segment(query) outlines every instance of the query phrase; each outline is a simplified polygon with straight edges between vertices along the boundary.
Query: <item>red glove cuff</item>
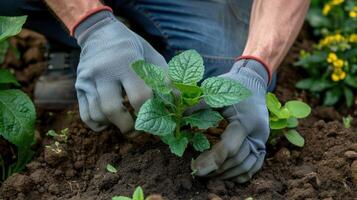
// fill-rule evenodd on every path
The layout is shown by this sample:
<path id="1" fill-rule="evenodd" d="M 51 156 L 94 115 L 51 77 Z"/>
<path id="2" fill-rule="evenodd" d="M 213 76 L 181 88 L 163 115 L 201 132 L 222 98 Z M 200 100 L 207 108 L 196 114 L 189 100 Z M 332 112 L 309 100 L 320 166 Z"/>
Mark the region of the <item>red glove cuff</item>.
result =
<path id="1" fill-rule="evenodd" d="M 257 61 L 262 64 L 266 71 L 267 71 L 269 79 L 269 85 L 272 79 L 272 72 L 266 63 L 261 59 L 257 57 L 248 55 L 242 55 L 244 56 L 240 56 L 236 58 L 236 61 L 243 59 L 252 59 Z"/>
<path id="2" fill-rule="evenodd" d="M 103 5 L 89 11 L 82 16 L 78 21 L 74 23 L 73 27 L 71 27 L 69 31 L 70 31 L 70 35 L 73 36 L 74 34 L 74 32 L 77 26 L 86 19 L 92 15 L 98 12 L 105 10 L 112 12 L 114 11 L 108 6 L 105 6 Z"/>

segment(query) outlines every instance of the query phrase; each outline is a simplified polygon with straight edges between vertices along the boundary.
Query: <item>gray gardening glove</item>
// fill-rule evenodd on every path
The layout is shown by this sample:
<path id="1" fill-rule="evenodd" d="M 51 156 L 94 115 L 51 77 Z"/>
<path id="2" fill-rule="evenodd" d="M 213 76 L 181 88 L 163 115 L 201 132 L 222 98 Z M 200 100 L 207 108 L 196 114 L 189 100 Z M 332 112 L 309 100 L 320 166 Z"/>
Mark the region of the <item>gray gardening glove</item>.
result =
<path id="1" fill-rule="evenodd" d="M 95 131 L 103 130 L 108 124 L 112 123 L 118 127 L 124 134 L 129 132 L 133 129 L 134 121 L 126 108 L 123 104 L 123 94 L 127 95 L 130 103 L 137 112 L 140 107 L 152 94 L 151 89 L 145 85 L 143 81 L 135 74 L 131 67 L 132 63 L 138 60 L 142 60 L 167 68 L 167 64 L 164 58 L 147 42 L 142 38 L 127 28 L 124 24 L 117 20 L 111 12 L 107 11 L 102 11 L 93 15 L 80 24 L 75 31 L 75 36 L 81 49 L 80 61 L 78 66 L 77 73 L 76 87 L 79 104 L 80 115 L 82 119 L 89 127 Z"/>
<path id="2" fill-rule="evenodd" d="M 228 126 L 221 137 L 221 141 L 214 145 L 210 151 L 205 152 L 192 162 L 192 168 L 197 170 L 197 176 L 214 176 L 223 179 L 232 179 L 239 183 L 247 182 L 262 166 L 266 152 L 265 145 L 269 135 L 269 116 L 266 104 L 265 97 L 267 90 L 268 78 L 268 74 L 262 64 L 254 60 L 246 59 L 237 61 L 229 72 L 220 76 L 229 79 L 237 80 L 252 92 L 252 96 L 245 100 L 235 105 L 224 108 L 222 114 L 229 122 Z"/>

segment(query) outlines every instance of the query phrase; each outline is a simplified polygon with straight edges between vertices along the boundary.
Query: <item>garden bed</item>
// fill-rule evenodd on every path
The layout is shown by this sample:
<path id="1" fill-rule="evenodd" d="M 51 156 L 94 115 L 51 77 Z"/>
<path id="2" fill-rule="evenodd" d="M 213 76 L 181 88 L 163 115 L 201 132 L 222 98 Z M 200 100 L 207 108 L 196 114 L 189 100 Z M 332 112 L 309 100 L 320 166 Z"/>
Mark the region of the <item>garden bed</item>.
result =
<path id="1" fill-rule="evenodd" d="M 309 46 L 309 42 L 305 40 L 298 40 L 280 68 L 278 84 L 275 94 L 283 101 L 299 98 L 310 104 L 313 108 L 312 115 L 306 119 L 302 120 L 298 130 L 305 139 L 305 148 L 297 148 L 282 139 L 276 146 L 268 146 L 268 152 L 264 166 L 253 178 L 248 184 L 238 185 L 230 181 L 212 180 L 191 177 L 190 161 L 198 155 L 189 147 L 182 158 L 172 155 L 167 146 L 155 138 L 144 134 L 134 141 L 125 140 L 116 128 L 112 127 L 99 133 L 93 132 L 80 121 L 77 106 L 64 111 L 50 113 L 43 111 L 38 111 L 37 153 L 33 161 L 28 164 L 25 172 L 13 175 L 0 185 L 0 199 L 18 200 L 22 199 L 31 200 L 72 199 L 109 199 L 116 195 L 131 195 L 136 186 L 141 186 L 146 194 L 160 194 L 167 200 L 210 199 L 219 199 L 236 200 L 250 197 L 267 200 L 272 199 L 352 199 L 357 198 L 357 125 L 356 120 L 352 120 L 352 127 L 347 129 L 343 126 L 342 117 L 349 114 L 357 120 L 356 105 L 349 109 L 342 107 L 337 108 L 317 106 L 319 102 L 302 91 L 294 89 L 294 84 L 301 76 L 300 72 L 291 65 L 297 60 L 299 50 Z M 40 49 L 42 42 L 34 36 L 25 31 L 19 37 L 17 43 L 24 54 L 20 61 L 8 59 L 10 66 L 14 67 L 17 77 L 30 95 L 33 87 L 32 82 L 37 78 L 43 68 L 41 63 L 42 57 L 38 55 L 30 55 Z M 49 129 L 60 130 L 64 128 L 69 128 L 69 137 L 66 143 L 60 143 L 58 147 L 61 153 L 56 153 L 46 146 L 54 144 L 54 139 L 45 135 Z M 118 172 L 114 174 L 107 171 L 105 166 L 109 163 L 116 167 Z M 0 139 L 0 153 L 11 154 Z M 224 129 L 210 129 L 209 134 L 218 134 Z"/>

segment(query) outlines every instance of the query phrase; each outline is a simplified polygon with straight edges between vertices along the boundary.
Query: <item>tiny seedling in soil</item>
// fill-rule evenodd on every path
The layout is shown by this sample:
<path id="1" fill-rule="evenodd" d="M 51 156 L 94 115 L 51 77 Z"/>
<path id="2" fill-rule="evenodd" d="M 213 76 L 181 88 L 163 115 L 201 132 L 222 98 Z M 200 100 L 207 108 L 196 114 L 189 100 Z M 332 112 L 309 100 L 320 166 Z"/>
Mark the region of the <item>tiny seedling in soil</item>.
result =
<path id="1" fill-rule="evenodd" d="M 351 126 L 351 122 L 353 119 L 349 114 L 347 117 L 343 117 L 343 124 L 346 129 L 350 128 Z"/>
<path id="2" fill-rule="evenodd" d="M 136 188 L 133 194 L 132 198 L 127 197 L 123 196 L 118 196 L 112 197 L 112 200 L 144 200 L 144 194 L 142 189 L 140 186 Z"/>
<path id="3" fill-rule="evenodd" d="M 168 72 L 159 67 L 141 60 L 133 63 L 132 67 L 137 74 L 148 86 L 152 88 L 154 94 L 152 98 L 146 101 L 142 106 L 138 114 L 135 125 L 135 130 L 144 131 L 159 136 L 163 142 L 169 145 L 171 152 L 178 156 L 182 156 L 189 143 L 191 143 L 194 149 L 201 152 L 210 148 L 210 144 L 203 132 L 206 129 L 217 126 L 223 118 L 220 113 L 209 108 L 186 115 L 185 111 L 189 108 L 199 104 L 202 99 L 207 105 L 213 108 L 218 108 L 238 103 L 250 96 L 251 92 L 240 84 L 239 82 L 221 77 L 214 77 L 205 79 L 199 87 L 198 82 L 203 79 L 204 69 L 203 60 L 199 53 L 194 50 L 188 50 L 172 58 L 168 65 Z"/>
<path id="4" fill-rule="evenodd" d="M 112 165 L 111 164 L 107 164 L 106 169 L 107 171 L 114 174 L 117 173 L 117 169 Z"/>
<path id="5" fill-rule="evenodd" d="M 58 134 L 57 132 L 53 130 L 49 130 L 47 133 L 47 135 L 53 137 L 54 139 L 59 141 L 62 142 L 66 143 L 68 138 L 68 133 L 69 129 L 68 128 L 64 128 L 66 129 L 62 129 Z"/>
<path id="6" fill-rule="evenodd" d="M 305 142 L 303 137 L 299 133 L 296 129 L 299 123 L 298 119 L 306 118 L 311 112 L 310 106 L 303 102 L 295 100 L 286 102 L 283 107 L 280 102 L 277 98 L 273 93 L 268 93 L 266 96 L 266 101 L 269 112 L 269 118 L 270 124 L 271 134 L 269 139 L 271 144 L 275 144 L 277 139 L 283 136 L 291 143 L 299 147 L 303 147 Z"/>

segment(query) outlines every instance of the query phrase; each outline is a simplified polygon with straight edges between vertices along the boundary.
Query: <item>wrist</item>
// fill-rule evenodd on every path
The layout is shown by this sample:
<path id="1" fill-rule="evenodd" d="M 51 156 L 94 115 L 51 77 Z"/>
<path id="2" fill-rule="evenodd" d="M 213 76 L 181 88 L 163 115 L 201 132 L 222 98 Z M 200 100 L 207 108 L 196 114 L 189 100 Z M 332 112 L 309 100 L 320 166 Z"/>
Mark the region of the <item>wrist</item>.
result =
<path id="1" fill-rule="evenodd" d="M 66 27 L 69 31 L 71 36 L 73 36 L 75 28 L 83 21 L 90 16 L 94 14 L 103 10 L 105 10 L 112 11 L 110 7 L 104 5 L 98 0 L 60 0 L 62 1 L 54 0 L 45 0 L 46 3 L 57 16 Z"/>
<path id="2" fill-rule="evenodd" d="M 249 55 L 244 55 L 236 58 L 236 61 L 243 60 L 253 60 L 258 63 L 254 64 L 254 66 L 256 66 L 260 68 L 264 68 L 265 71 L 267 75 L 267 85 L 270 84 L 270 83 L 272 79 L 272 70 L 268 64 L 265 61 L 258 57 Z M 262 74 L 261 69 L 255 69 L 261 72 L 259 73 Z"/>
<path id="3" fill-rule="evenodd" d="M 89 16 L 84 20 L 76 26 L 73 32 L 74 37 L 77 39 L 85 32 L 103 20 L 108 19 L 115 19 L 115 17 L 112 12 L 105 10 L 103 10 L 95 13 Z"/>

